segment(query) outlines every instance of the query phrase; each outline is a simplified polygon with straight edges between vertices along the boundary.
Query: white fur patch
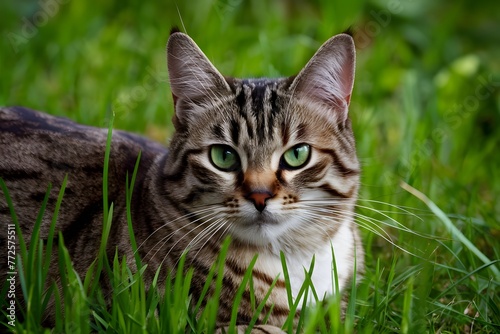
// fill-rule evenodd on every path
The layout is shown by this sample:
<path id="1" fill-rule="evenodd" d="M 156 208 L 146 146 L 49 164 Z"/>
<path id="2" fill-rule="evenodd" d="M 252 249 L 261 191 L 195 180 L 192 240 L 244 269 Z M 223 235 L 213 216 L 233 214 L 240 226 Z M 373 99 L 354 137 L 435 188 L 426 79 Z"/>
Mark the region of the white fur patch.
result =
<path id="1" fill-rule="evenodd" d="M 341 292 L 347 284 L 347 278 L 351 277 L 354 269 L 354 262 L 353 257 L 355 244 L 354 236 L 349 224 L 345 222 L 334 237 L 327 245 L 326 243 L 313 254 L 298 253 L 285 255 L 287 264 L 292 292 L 294 299 L 296 299 L 303 284 L 305 279 L 305 270 L 309 270 L 314 255 L 315 263 L 312 274 L 312 282 L 317 295 L 320 300 L 329 295 L 333 294 L 335 289 L 335 278 L 333 265 L 332 248 L 335 255 L 336 264 L 338 276 L 338 285 Z M 273 277 L 278 276 L 284 280 L 284 275 L 280 259 L 276 254 L 261 254 L 255 267 Z M 308 297 L 310 302 L 314 302 L 314 297 L 310 291 Z"/>

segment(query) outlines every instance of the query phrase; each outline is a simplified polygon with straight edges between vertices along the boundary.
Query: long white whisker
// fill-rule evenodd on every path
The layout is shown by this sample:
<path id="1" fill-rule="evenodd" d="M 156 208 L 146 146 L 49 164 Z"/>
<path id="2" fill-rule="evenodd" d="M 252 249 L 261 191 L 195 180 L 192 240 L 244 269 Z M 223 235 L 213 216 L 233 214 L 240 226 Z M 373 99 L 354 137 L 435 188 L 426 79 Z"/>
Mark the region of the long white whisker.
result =
<path id="1" fill-rule="evenodd" d="M 357 199 L 360 201 L 372 203 L 375 203 L 389 206 L 399 210 L 409 215 L 422 221 L 423 221 L 423 219 L 414 213 L 408 210 L 411 209 L 415 210 L 414 208 L 404 207 L 389 203 L 376 200 L 364 199 Z M 396 213 L 401 214 L 400 212 L 395 211 L 391 213 Z M 381 209 L 380 212 L 384 212 Z M 376 210 L 376 209 L 371 208 L 371 209 Z"/>
<path id="2" fill-rule="evenodd" d="M 212 224 L 212 227 L 216 226 L 214 227 L 216 228 L 209 230 L 211 231 L 206 232 L 203 236 L 198 239 L 199 240 L 200 240 L 206 236 L 208 236 L 208 233 L 212 231 L 211 230 L 216 230 L 214 231 L 213 231 L 213 235 L 216 235 L 227 223 L 228 225 L 228 221 L 221 218 Z M 210 238 L 206 238 L 205 242 L 201 246 L 195 254 L 193 258 L 196 258 L 200 252 L 205 246 L 208 243 L 209 239 Z M 227 226 L 224 232 L 226 232 L 228 227 Z M 222 225 L 218 223 L 222 221 Z M 222 234 L 218 237 L 220 238 L 222 235 Z"/>
<path id="3" fill-rule="evenodd" d="M 171 253 L 170 252 L 177 244 L 179 242 L 186 237 L 189 233 L 191 231 L 195 228 L 205 224 L 215 217 L 216 213 L 212 211 L 207 214 L 196 219 L 187 224 L 186 224 L 179 228 L 174 230 L 170 233 L 162 238 L 147 252 L 145 256 L 147 256 L 152 250 L 156 248 L 157 245 L 161 244 L 161 246 L 157 248 L 156 252 L 154 253 L 152 257 L 155 257 L 156 255 L 171 238 L 178 232 L 195 224 L 195 227 L 191 229 L 188 233 L 186 233 L 172 246 L 167 254 Z M 200 222 L 202 223 L 197 223 Z"/>
<path id="4" fill-rule="evenodd" d="M 358 216 L 355 214 L 356 220 L 355 218 L 355 223 L 364 228 L 378 235 L 384 239 L 394 245 L 394 243 L 390 235 L 386 231 L 376 224 L 373 224 L 371 218 L 362 215 Z M 311 214 L 320 217 L 324 216 L 325 213 L 340 215 L 342 215 L 346 213 L 351 214 L 351 212 L 346 210 L 338 210 L 334 211 L 327 209 L 313 208 Z M 314 211 L 318 212 L 320 213 L 315 213 Z"/>
<path id="5" fill-rule="evenodd" d="M 355 204 L 356 207 L 372 211 L 377 213 L 386 218 L 394 224 L 391 224 L 385 221 L 357 213 L 355 213 L 356 216 L 372 220 L 380 224 L 393 228 L 424 238 L 431 239 L 435 239 L 436 236 L 417 232 L 413 230 L 402 224 L 395 219 L 389 216 L 384 212 L 380 210 L 371 207 Z M 316 207 L 322 207 L 326 209 L 326 206 L 331 206 L 336 204 L 336 199 L 332 201 L 328 200 L 315 200 L 303 201 L 311 206 Z M 420 220 L 423 221 L 420 217 L 410 212 L 407 213 L 414 216 Z M 384 203 L 383 201 L 379 203 Z"/>
<path id="6" fill-rule="evenodd" d="M 421 258 L 421 257 L 414 253 L 400 246 L 393 241 L 391 237 L 386 231 L 376 224 L 374 224 L 372 218 L 362 215 L 355 214 L 356 219 L 353 221 L 359 226 L 379 236 L 395 247 L 408 254 L 416 257 Z M 345 210 L 334 210 L 325 208 L 317 207 L 311 207 L 310 210 L 311 210 L 310 215 L 321 216 L 325 213 L 337 214 L 341 215 L 347 213 L 352 215 L 352 212 Z M 311 212 L 315 210 L 320 213 Z"/>
<path id="7" fill-rule="evenodd" d="M 202 213 L 208 212 L 212 212 L 214 208 L 207 208 L 207 209 L 191 212 L 189 214 L 181 216 L 173 220 L 166 223 L 159 227 L 148 236 L 137 248 L 136 252 L 155 234 L 166 227 L 167 226 L 176 222 L 183 219 L 190 218 L 190 217 L 198 215 Z"/>

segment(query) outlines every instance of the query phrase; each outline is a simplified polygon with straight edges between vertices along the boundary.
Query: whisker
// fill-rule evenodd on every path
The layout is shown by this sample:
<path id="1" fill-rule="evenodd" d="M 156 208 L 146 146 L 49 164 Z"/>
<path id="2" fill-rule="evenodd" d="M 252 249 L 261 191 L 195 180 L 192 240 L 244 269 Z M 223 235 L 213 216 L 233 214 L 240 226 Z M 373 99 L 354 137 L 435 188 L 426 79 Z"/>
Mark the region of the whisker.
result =
<path id="1" fill-rule="evenodd" d="M 170 224 L 172 224 L 180 220 L 192 217 L 198 215 L 198 214 L 212 211 L 213 208 L 208 208 L 204 210 L 194 211 L 187 214 L 179 217 L 173 220 L 166 223 L 159 227 L 154 231 L 137 247 L 137 251 L 136 252 L 155 234 Z"/>
<path id="2" fill-rule="evenodd" d="M 151 257 L 155 257 L 156 255 L 169 240 L 178 232 L 195 224 L 195 227 L 191 229 L 191 232 L 195 228 L 200 226 L 208 222 L 215 217 L 216 213 L 215 214 L 212 209 L 209 213 L 194 220 L 189 223 L 184 225 L 177 229 L 175 229 L 170 233 L 162 238 L 156 243 L 153 246 L 145 255 L 146 258 L 151 251 L 155 249 L 160 243 L 162 245 L 157 248 L 156 252 Z M 170 250 L 177 245 L 177 243 L 186 237 L 190 232 L 188 232 L 174 244 Z M 200 224 L 196 224 L 200 221 L 203 222 Z M 166 228 L 166 225 L 163 225 L 162 228 Z M 188 216 L 192 218 L 192 215 Z M 205 210 L 208 211 L 210 210 Z"/>
<path id="3" fill-rule="evenodd" d="M 416 257 L 421 258 L 421 257 L 406 249 L 400 246 L 394 242 L 388 232 L 386 231 L 376 224 L 373 223 L 372 218 L 363 215 L 355 214 L 356 219 L 353 220 L 357 225 L 377 235 L 395 247 L 408 254 Z M 310 212 L 311 215 L 318 216 L 322 216 L 322 214 L 327 213 L 337 214 L 341 215 L 346 213 L 348 214 L 352 214 L 352 212 L 345 210 L 336 210 L 318 207 L 312 207 L 312 211 L 313 210 L 320 213 Z"/>
<path id="4" fill-rule="evenodd" d="M 376 200 L 368 199 L 361 199 L 360 197 L 359 201 L 381 204 L 382 205 L 386 205 L 397 209 L 409 215 L 422 221 L 423 221 L 423 219 L 414 213 L 408 210 L 419 210 L 419 209 L 408 207 L 400 206 L 390 203 Z M 402 213 L 395 211 L 390 211 L 390 213 L 402 214 Z M 383 212 L 382 209 L 381 212 Z M 424 211 L 426 210 L 421 210 Z"/>
<path id="5" fill-rule="evenodd" d="M 362 215 L 358 216 L 358 218 L 356 214 L 353 215 L 358 219 L 354 221 L 360 226 L 377 235 L 383 238 L 392 244 L 394 243 L 390 235 L 386 231 L 376 224 L 373 224 L 370 217 L 367 217 Z M 320 213 L 311 212 L 309 213 L 319 217 L 324 216 L 324 213 L 331 213 L 339 215 L 346 213 L 353 214 L 349 211 L 345 210 L 335 210 L 316 208 L 312 209 Z M 366 224 L 369 223 L 370 225 Z"/>
<path id="6" fill-rule="evenodd" d="M 170 253 L 176 246 L 176 245 L 189 235 L 196 228 L 198 228 L 204 225 L 208 224 L 208 226 L 203 228 L 202 232 L 201 232 L 194 238 L 189 243 L 184 249 L 181 254 L 186 254 L 189 249 L 189 245 L 202 233 L 208 229 L 212 228 L 213 226 L 214 225 L 210 222 L 216 217 L 212 217 L 198 225 L 187 233 L 186 233 L 172 245 L 168 251 L 163 257 L 162 261 L 160 262 L 160 266 L 162 266 L 166 259 L 168 259 Z M 172 273 L 176 268 L 182 256 L 183 255 L 179 256 L 174 264 L 170 269 L 170 273 Z M 169 241 L 167 240 L 163 243 L 162 247 Z M 215 221 L 218 221 L 222 218 L 220 218 Z M 156 256 L 156 253 L 153 255 Z"/>
<path id="7" fill-rule="evenodd" d="M 227 220 L 225 221 L 221 218 L 211 225 L 216 227 L 214 232 L 213 235 L 216 235 L 228 222 Z M 201 247 L 199 247 L 198 251 L 194 254 L 193 259 L 196 258 L 197 258 L 198 255 L 208 242 L 210 238 L 206 238 L 206 240 Z M 227 226 L 226 228 L 222 234 L 220 234 L 218 240 L 222 237 L 223 233 L 224 235 L 228 228 Z M 200 240 L 206 236 L 208 236 L 208 233 L 210 232 L 206 232 L 203 236 L 198 239 Z M 224 222 L 221 224 L 218 223 L 222 221 Z"/>
<path id="8" fill-rule="evenodd" d="M 401 231 L 409 233 L 423 238 L 430 239 L 435 239 L 437 236 L 428 234 L 417 232 L 409 228 L 390 216 L 385 212 L 371 207 L 355 204 L 356 207 L 368 210 L 375 212 L 388 219 L 392 224 L 386 221 L 367 216 L 357 212 L 353 213 L 357 216 L 372 220 L 382 225 L 397 229 Z M 337 204 L 337 199 L 332 200 L 328 199 L 328 200 L 321 199 L 319 200 L 312 200 L 302 201 L 308 204 L 315 207 L 319 207 L 330 206 Z M 412 216 L 418 219 L 423 222 L 424 220 L 420 217 L 415 214 L 405 210 L 401 209 L 404 212 L 401 214 L 407 214 Z M 383 204 L 391 204 L 377 201 L 373 201 Z M 398 207 L 394 205 L 390 205 L 396 208 Z M 350 213 L 350 210 L 345 212 Z"/>

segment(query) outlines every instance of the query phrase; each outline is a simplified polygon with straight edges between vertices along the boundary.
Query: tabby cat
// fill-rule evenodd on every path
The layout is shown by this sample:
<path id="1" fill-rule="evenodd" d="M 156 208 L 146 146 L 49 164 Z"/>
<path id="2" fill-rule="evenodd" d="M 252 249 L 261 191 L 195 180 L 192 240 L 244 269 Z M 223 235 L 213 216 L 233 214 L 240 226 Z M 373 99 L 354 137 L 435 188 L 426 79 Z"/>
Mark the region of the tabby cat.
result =
<path id="1" fill-rule="evenodd" d="M 149 265 L 148 280 L 160 264 L 172 270 L 185 250 L 189 249 L 186 261 L 195 268 L 191 292 L 195 299 L 200 295 L 208 271 L 214 262 L 226 235 L 232 238 L 224 267 L 225 275 L 218 316 L 218 326 L 223 329 L 229 322 L 233 296 L 250 261 L 258 253 L 258 259 L 252 272 L 257 303 L 263 298 L 273 280 L 280 276 L 254 331 L 278 332 L 289 312 L 280 252 L 285 253 L 292 292 L 295 297 L 304 280 L 304 268 L 309 268 L 314 256 L 315 264 L 312 280 L 318 296 L 330 295 L 334 286 L 332 270 L 332 247 L 338 272 L 338 286 L 343 289 L 356 271 L 359 276 L 363 268 L 363 252 L 357 228 L 353 219 L 360 172 L 348 111 L 354 78 L 355 54 L 353 39 L 347 34 L 337 35 L 326 41 L 298 75 L 286 78 L 237 79 L 222 76 L 189 36 L 174 29 L 169 40 L 167 50 L 169 76 L 175 111 L 173 122 L 176 130 L 168 149 L 131 133 L 113 131 L 109 169 L 109 201 L 115 203 L 109 251 L 112 255 L 116 249 L 134 265 L 125 212 L 125 174 L 132 174 L 138 154 L 142 153 L 133 195 L 132 212 L 135 235 L 143 261 Z M 22 107 L 0 108 L 0 176 L 5 181 L 16 210 L 23 235 L 29 238 L 49 182 L 53 185 L 39 238 L 47 238 L 50 221 L 61 183 L 68 173 L 68 183 L 57 223 L 78 272 L 83 275 L 98 253 L 103 216 L 102 176 L 107 130 L 89 127 Z M 249 297 L 245 294 L 238 313 L 239 330 L 244 329 L 252 316 Z M 5 197 L 0 195 L 0 220 L 3 225 L 12 221 Z M 0 245 L 6 245 L 6 229 L 2 228 Z M 265 325 L 261 322 L 272 305 L 272 312 Z M 2 261 L 2 276 L 6 266 Z"/>

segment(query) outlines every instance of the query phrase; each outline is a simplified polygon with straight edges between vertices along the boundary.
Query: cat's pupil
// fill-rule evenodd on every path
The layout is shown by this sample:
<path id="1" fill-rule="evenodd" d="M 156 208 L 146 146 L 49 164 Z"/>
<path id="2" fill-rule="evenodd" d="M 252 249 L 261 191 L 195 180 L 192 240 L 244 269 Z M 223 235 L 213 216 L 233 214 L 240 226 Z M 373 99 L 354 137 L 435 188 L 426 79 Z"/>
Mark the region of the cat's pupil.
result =
<path id="1" fill-rule="evenodd" d="M 228 155 L 231 155 L 231 152 L 228 150 L 224 150 L 223 153 L 223 160 L 226 161 L 227 161 L 228 157 Z"/>

